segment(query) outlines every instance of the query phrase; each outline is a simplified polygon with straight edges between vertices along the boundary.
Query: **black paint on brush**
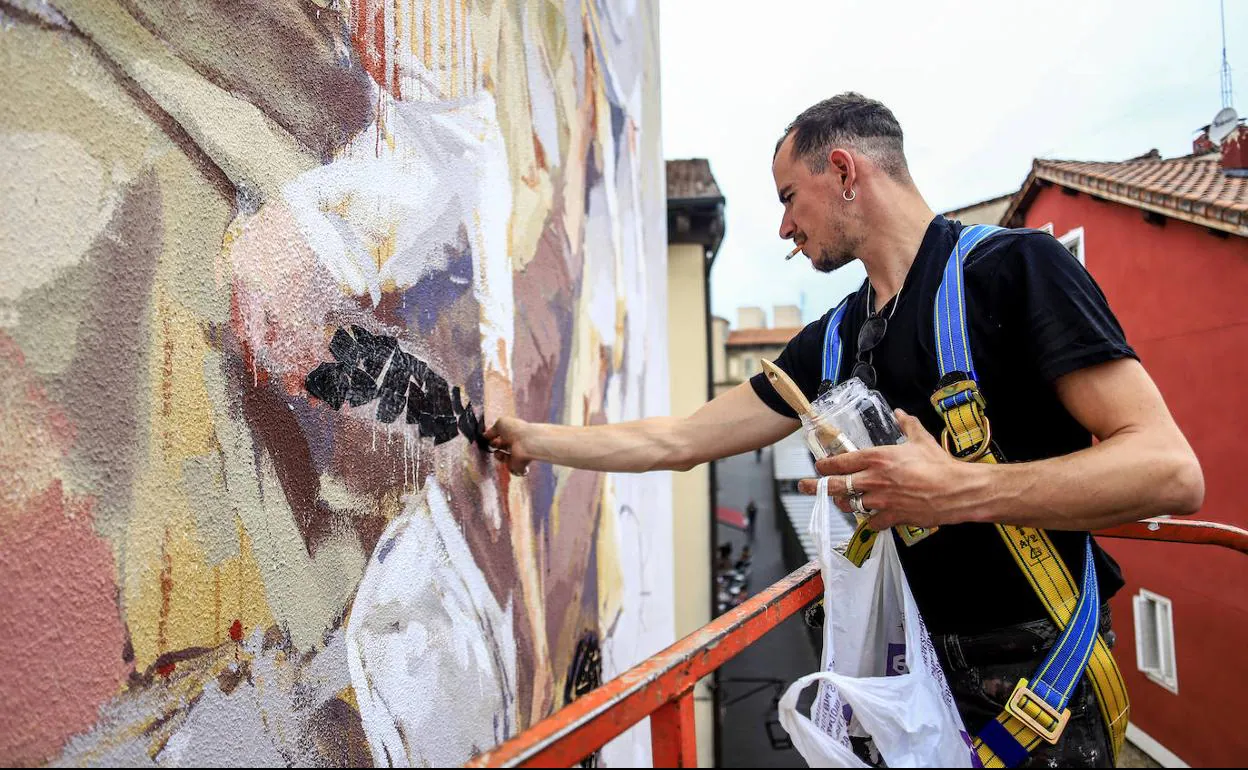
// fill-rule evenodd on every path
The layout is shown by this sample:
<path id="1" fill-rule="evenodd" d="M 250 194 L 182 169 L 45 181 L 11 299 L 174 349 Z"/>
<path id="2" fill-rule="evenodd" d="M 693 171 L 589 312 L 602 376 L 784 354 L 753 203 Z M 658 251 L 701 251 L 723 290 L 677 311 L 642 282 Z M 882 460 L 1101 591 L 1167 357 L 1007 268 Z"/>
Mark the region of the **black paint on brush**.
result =
<path id="1" fill-rule="evenodd" d="M 338 410 L 344 403 L 357 407 L 378 400 L 376 416 L 381 423 L 391 424 L 402 415 L 407 424 L 417 426 L 420 435 L 433 439 L 435 444 L 445 443 L 460 433 L 483 450 L 489 450 L 481 420 L 470 405 L 462 404 L 460 387 L 451 388 L 445 379 L 421 360 L 401 349 L 396 338 L 373 334 L 354 324 L 350 329 L 340 328 L 333 335 L 328 349 L 336 362 L 319 364 L 305 379 L 306 392 Z"/>

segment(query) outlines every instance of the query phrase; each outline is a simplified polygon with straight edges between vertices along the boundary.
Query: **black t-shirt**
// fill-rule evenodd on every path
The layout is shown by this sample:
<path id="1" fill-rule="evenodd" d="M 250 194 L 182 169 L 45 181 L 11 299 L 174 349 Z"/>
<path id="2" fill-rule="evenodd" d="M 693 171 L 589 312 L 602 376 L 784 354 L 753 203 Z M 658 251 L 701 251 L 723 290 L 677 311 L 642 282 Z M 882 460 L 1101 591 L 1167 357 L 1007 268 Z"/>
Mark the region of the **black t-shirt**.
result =
<path id="1" fill-rule="evenodd" d="M 1052 236 L 1038 231 L 1019 230 L 993 235 L 971 253 L 964 269 L 968 332 L 980 390 L 985 399 L 995 442 L 1008 461 L 1031 461 L 1068 454 L 1091 446 L 1092 437 L 1059 402 L 1053 384 L 1056 379 L 1078 369 L 1117 359 L 1136 357 L 1099 287 L 1072 255 Z M 932 633 L 973 633 L 1048 617 L 992 524 L 967 523 L 947 526 L 911 547 L 897 542 L 901 560 L 917 602 Z M 944 424 L 929 401 L 939 382 L 932 309 L 942 273 L 962 226 L 938 216 L 929 226 L 873 360 L 880 391 L 889 404 L 919 418 L 937 440 Z M 775 361 L 813 401 L 821 381 L 823 338 L 832 310 L 795 336 Z M 840 330 L 844 352 L 838 382 L 849 377 L 857 356 L 857 334 L 868 314 L 866 281 L 850 299 Z M 1084 533 L 1050 530 L 1049 535 L 1077 582 L 1082 579 Z M 1094 554 L 1101 596 L 1106 600 L 1124 585 L 1118 565 L 1094 543 Z M 761 373 L 750 380 L 755 392 L 777 413 L 795 416 Z"/>

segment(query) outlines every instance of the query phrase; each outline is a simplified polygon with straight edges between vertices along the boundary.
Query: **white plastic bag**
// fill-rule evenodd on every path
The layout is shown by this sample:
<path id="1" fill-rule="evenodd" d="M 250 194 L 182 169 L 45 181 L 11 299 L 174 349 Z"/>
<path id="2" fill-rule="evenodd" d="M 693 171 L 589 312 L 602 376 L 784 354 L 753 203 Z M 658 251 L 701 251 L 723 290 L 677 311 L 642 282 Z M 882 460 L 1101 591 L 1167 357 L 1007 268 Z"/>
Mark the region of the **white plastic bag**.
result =
<path id="1" fill-rule="evenodd" d="M 852 752 L 849 735 L 871 737 L 884 762 L 891 767 L 972 767 L 972 744 L 961 720 L 927 632 L 902 571 L 893 538 L 887 534 L 877 538 L 871 554 L 862 567 L 856 567 L 829 543 L 826 518 L 838 514 L 829 500 L 826 477 L 820 479 L 811 528 L 817 545 L 824 582 L 824 646 L 821 671 L 805 676 L 792 684 L 779 703 L 779 720 L 810 767 L 868 767 Z M 797 710 L 799 693 L 816 681 L 821 685 L 809 718 Z"/>

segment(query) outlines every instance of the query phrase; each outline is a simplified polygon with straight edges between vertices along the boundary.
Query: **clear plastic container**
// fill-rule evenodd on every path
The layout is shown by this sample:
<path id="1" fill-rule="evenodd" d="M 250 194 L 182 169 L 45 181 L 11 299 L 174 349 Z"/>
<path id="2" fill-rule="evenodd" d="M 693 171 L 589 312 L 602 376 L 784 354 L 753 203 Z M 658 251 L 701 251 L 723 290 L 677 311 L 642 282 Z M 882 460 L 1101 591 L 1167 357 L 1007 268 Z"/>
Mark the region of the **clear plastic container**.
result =
<path id="1" fill-rule="evenodd" d="M 830 389 L 811 403 L 811 415 L 801 415 L 807 445 L 818 459 L 875 446 L 903 444 L 905 439 L 891 409 L 878 391 L 868 389 L 860 379 L 852 378 Z M 927 529 L 911 526 L 897 525 L 896 530 L 906 545 L 913 545 L 937 531 L 938 527 Z M 874 511 L 867 511 L 865 516 L 873 515 Z M 843 550 L 843 545 L 836 548 Z"/>
<path id="2" fill-rule="evenodd" d="M 901 444 L 905 440 L 891 409 L 878 391 L 868 389 L 860 379 L 852 378 L 825 392 L 812 402 L 811 415 L 800 415 L 805 430 L 806 442 L 814 455 L 819 459 L 872 446 Z"/>

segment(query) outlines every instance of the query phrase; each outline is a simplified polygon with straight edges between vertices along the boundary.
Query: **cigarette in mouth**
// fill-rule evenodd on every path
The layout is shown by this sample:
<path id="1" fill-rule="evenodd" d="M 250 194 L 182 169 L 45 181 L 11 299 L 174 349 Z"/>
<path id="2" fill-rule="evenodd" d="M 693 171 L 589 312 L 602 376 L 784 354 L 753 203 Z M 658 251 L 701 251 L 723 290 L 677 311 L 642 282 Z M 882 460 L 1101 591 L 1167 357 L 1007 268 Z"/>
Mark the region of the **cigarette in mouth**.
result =
<path id="1" fill-rule="evenodd" d="M 800 252 L 803 247 L 802 245 L 797 245 L 785 258 L 786 261 L 790 260 Z"/>

